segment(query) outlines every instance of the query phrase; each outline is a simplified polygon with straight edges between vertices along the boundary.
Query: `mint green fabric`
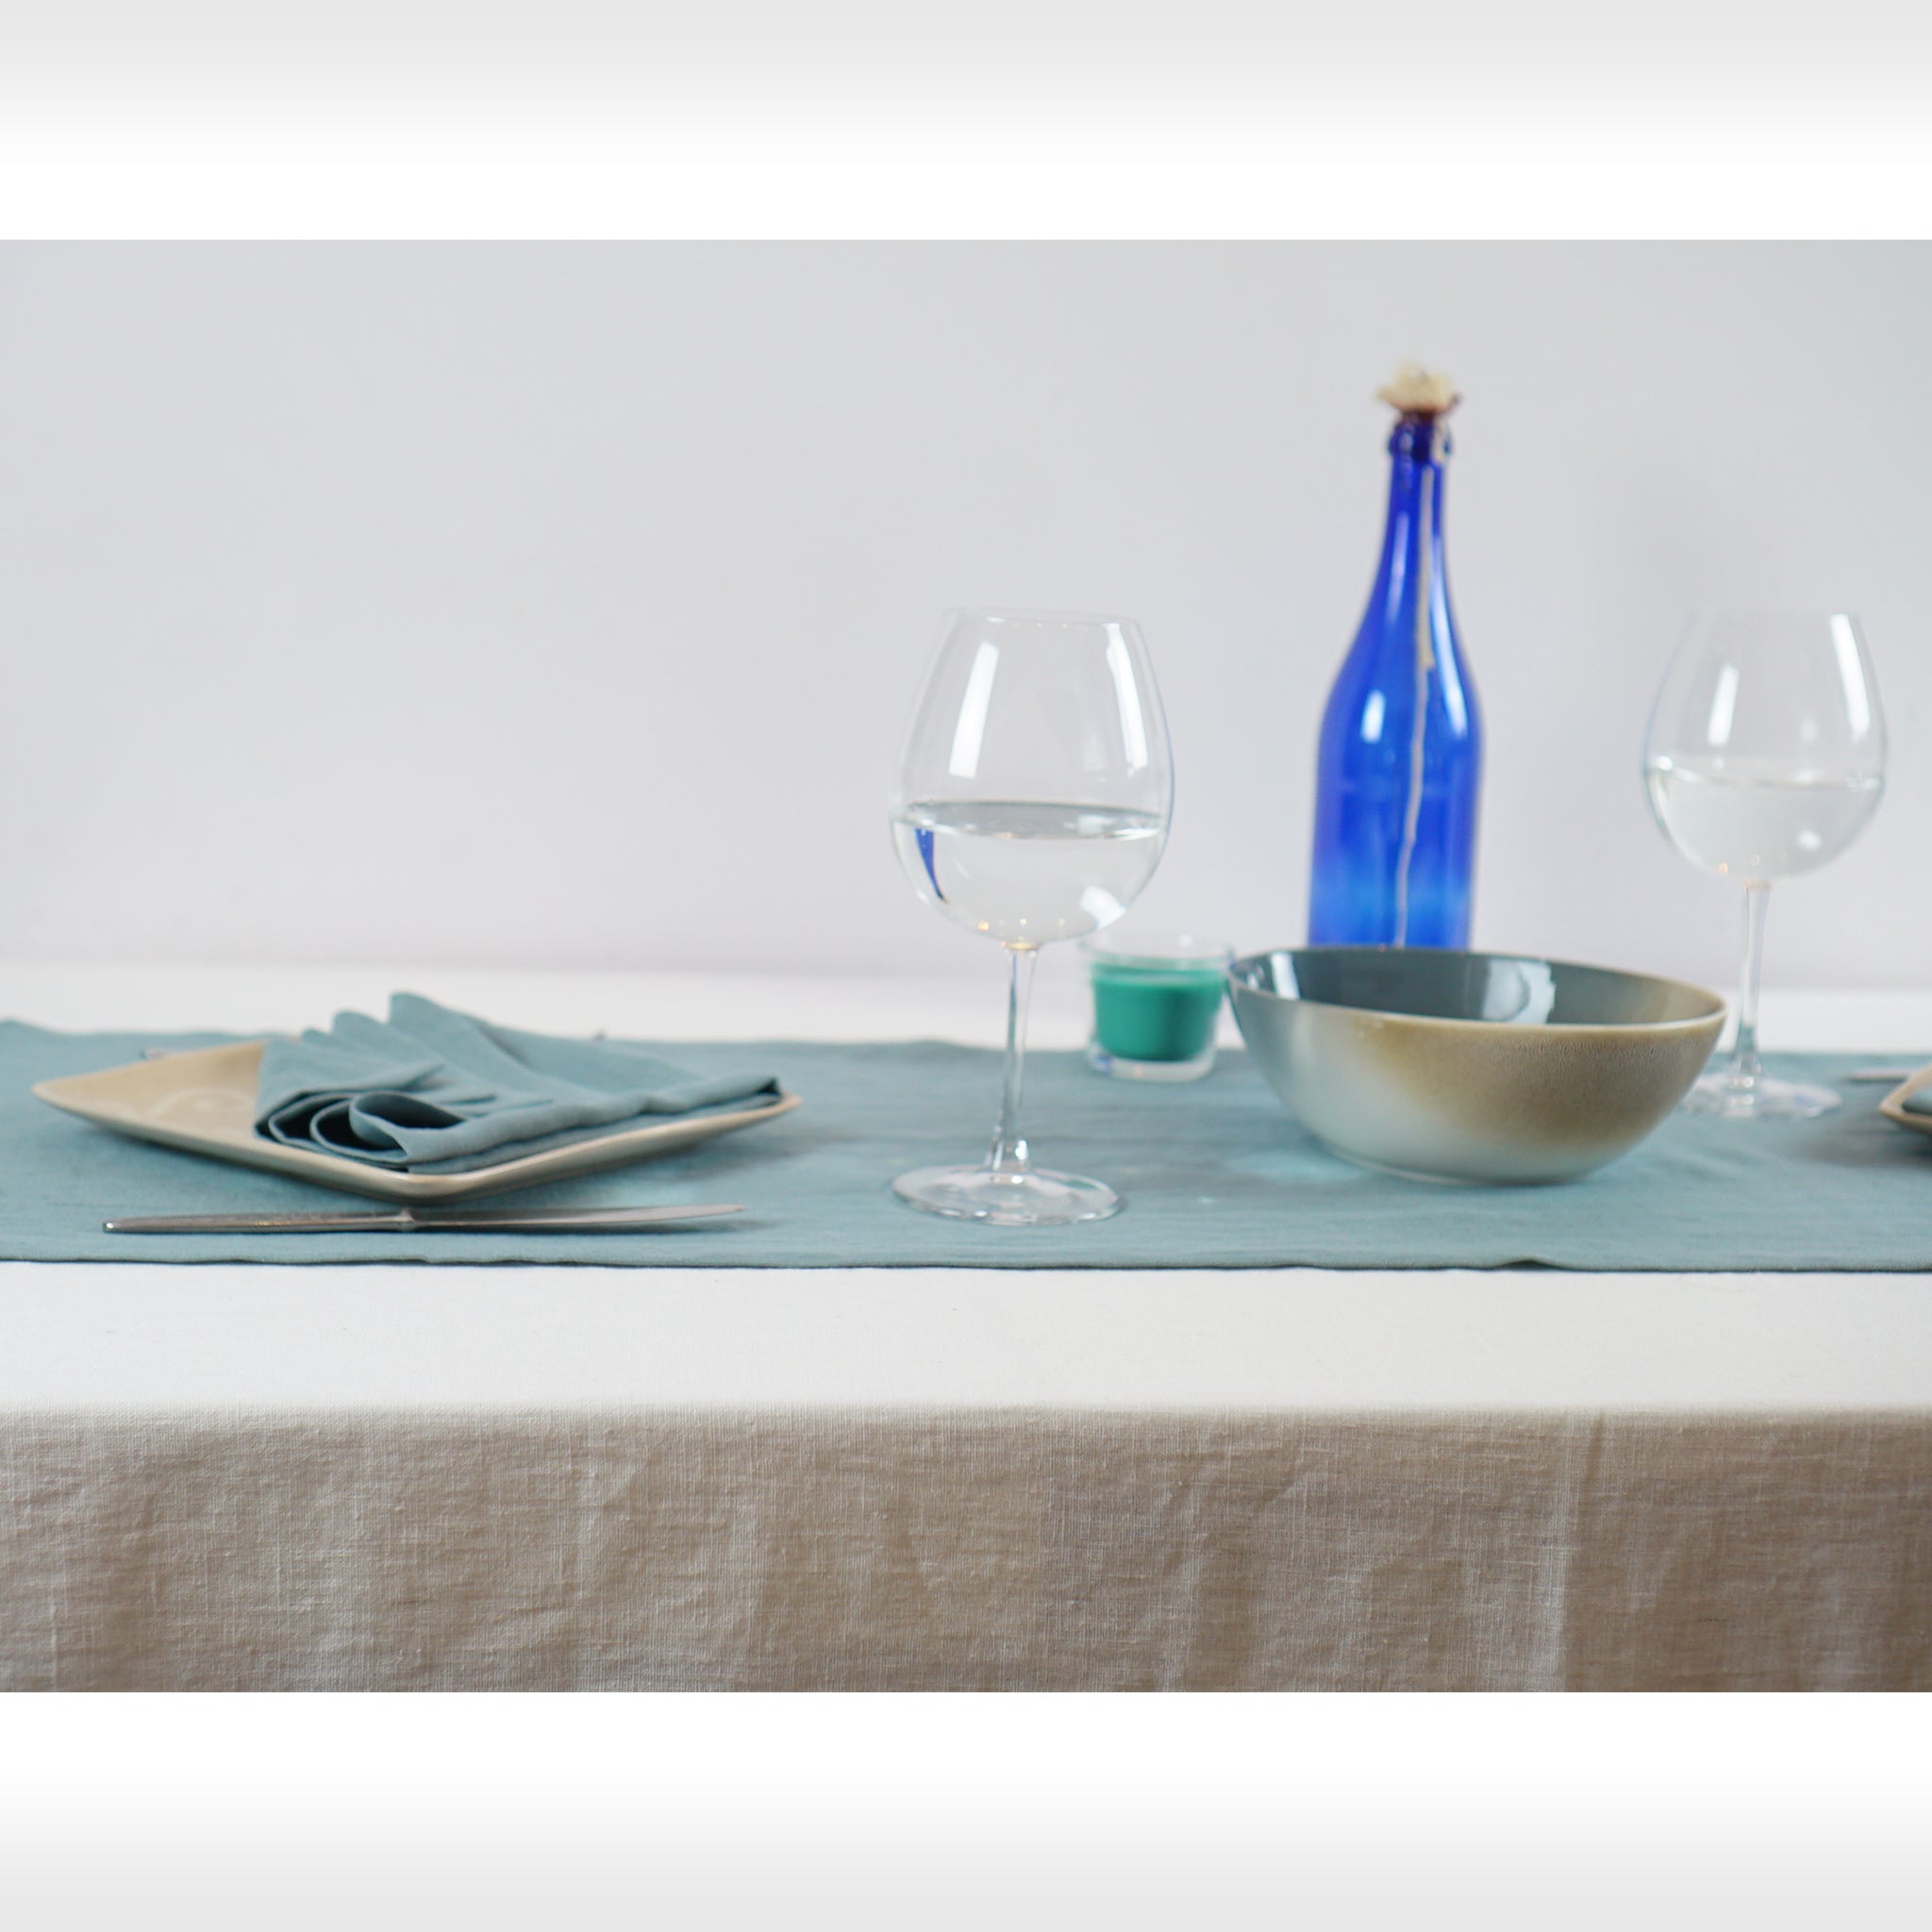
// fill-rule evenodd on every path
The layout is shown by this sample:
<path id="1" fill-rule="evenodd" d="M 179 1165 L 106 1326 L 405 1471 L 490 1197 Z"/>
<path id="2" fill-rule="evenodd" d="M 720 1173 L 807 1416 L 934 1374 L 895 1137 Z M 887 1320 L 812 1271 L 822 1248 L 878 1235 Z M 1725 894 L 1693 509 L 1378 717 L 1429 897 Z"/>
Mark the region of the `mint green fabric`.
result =
<path id="1" fill-rule="evenodd" d="M 1106 1080 L 1074 1053 L 1037 1053 L 1028 1062 L 1027 1124 L 1037 1158 L 1109 1180 L 1128 1197 L 1127 1210 L 1109 1222 L 1057 1230 L 1003 1230 L 943 1222 L 905 1208 L 888 1191 L 900 1171 L 980 1155 L 998 1102 L 999 1056 L 948 1045 L 684 1044 L 662 1050 L 696 1078 L 767 1066 L 804 1102 L 794 1114 L 664 1159 L 527 1191 L 531 1204 L 735 1200 L 750 1213 L 677 1234 L 135 1237 L 102 1233 L 108 1215 L 339 1206 L 345 1197 L 291 1180 L 126 1140 L 33 1101 L 33 1081 L 127 1063 L 148 1047 L 217 1044 L 225 1035 L 66 1034 L 0 1024 L 0 1257 L 36 1260 L 551 1262 L 634 1265 L 808 1267 L 1491 1267 L 1524 1263 L 1590 1270 L 1925 1270 L 1932 1267 L 1932 1141 L 1884 1120 L 1873 1087 L 1843 1085 L 1844 1110 L 1815 1122 L 1740 1124 L 1677 1116 L 1624 1159 L 1578 1183 L 1533 1189 L 1447 1188 L 1369 1173 L 1324 1154 L 1287 1115 L 1240 1052 L 1225 1055 L 1207 1079 L 1176 1087 Z M 1912 1063 L 1924 1054 L 1772 1057 L 1774 1071 L 1828 1082 L 1877 1057 Z"/>
<path id="2" fill-rule="evenodd" d="M 774 1076 L 739 1067 L 699 1074 L 626 1042 L 528 1033 L 463 1015 L 414 993 L 393 994 L 387 1022 L 349 1010 L 337 1015 L 330 1028 L 267 1041 L 262 1056 L 256 1117 L 258 1130 L 279 1143 L 413 1174 L 454 1174 L 552 1149 L 658 1117 L 694 1115 L 779 1097 Z"/>

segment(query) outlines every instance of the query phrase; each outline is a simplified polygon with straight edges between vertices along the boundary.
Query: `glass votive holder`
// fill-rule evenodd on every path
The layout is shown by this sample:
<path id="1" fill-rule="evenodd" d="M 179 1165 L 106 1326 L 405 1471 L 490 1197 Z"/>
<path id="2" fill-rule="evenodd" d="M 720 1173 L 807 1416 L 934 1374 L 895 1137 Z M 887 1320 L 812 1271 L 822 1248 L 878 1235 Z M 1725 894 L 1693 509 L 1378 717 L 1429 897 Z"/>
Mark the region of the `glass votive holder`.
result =
<path id="1" fill-rule="evenodd" d="M 1095 1071 L 1111 1077 L 1167 1082 L 1191 1081 L 1207 1074 L 1214 1065 L 1216 1030 L 1233 951 L 1229 945 L 1187 935 L 1095 936 L 1083 941 L 1094 1000 L 1094 1024 L 1087 1058 Z"/>

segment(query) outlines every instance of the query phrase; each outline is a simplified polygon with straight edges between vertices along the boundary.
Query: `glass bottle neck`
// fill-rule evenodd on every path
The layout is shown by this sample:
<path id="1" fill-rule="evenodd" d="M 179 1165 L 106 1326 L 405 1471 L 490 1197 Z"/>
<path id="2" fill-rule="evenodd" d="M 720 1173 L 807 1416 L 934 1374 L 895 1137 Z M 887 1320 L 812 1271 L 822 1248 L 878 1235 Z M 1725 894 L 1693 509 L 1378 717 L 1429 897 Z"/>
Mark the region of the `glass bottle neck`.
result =
<path id="1" fill-rule="evenodd" d="M 1383 588 L 1399 595 L 1403 581 L 1415 579 L 1425 548 L 1431 562 L 1430 575 L 1440 580 L 1442 558 L 1442 488 L 1452 445 L 1447 424 L 1433 416 L 1406 416 L 1400 419 L 1388 443 L 1391 463 L 1384 547 L 1379 574 Z"/>

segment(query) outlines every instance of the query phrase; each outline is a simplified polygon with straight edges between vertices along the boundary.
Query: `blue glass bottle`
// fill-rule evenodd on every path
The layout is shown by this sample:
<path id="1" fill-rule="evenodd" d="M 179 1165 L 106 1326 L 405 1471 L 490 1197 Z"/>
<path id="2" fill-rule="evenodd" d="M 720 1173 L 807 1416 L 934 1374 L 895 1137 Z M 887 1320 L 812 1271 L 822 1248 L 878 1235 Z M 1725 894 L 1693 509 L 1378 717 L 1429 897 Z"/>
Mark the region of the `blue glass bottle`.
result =
<path id="1" fill-rule="evenodd" d="M 1467 947 L 1469 938 L 1483 736 L 1477 702 L 1456 634 L 1443 561 L 1442 482 L 1450 443 L 1446 421 L 1437 412 L 1402 413 L 1391 438 L 1391 473 L 1387 521 L 1379 566 L 1366 614 L 1328 698 L 1320 741 L 1309 919 L 1309 943 Z"/>

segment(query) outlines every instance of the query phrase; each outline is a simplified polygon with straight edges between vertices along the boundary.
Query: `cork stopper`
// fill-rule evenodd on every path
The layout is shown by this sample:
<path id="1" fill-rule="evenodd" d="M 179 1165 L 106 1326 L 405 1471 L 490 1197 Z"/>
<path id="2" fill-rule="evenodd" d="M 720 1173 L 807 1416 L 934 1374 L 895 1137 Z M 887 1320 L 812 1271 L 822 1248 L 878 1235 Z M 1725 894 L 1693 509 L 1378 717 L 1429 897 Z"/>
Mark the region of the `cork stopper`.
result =
<path id="1" fill-rule="evenodd" d="M 1461 399 L 1452 378 L 1443 372 L 1431 371 L 1413 361 L 1404 361 L 1391 380 L 1376 391 L 1376 396 L 1405 416 L 1435 418 L 1447 415 Z"/>

